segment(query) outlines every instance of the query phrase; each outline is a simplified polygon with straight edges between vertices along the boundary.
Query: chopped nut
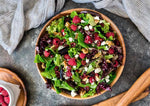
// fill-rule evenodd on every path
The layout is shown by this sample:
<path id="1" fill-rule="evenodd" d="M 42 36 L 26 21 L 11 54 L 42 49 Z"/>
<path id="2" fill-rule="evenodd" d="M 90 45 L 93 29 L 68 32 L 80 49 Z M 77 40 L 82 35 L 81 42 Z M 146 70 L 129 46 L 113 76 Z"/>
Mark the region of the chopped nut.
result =
<path id="1" fill-rule="evenodd" d="M 78 33 L 75 33 L 75 39 L 79 38 L 78 37 Z"/>
<path id="2" fill-rule="evenodd" d="M 63 62 L 65 70 L 66 68 L 67 70 L 67 64 L 66 60 L 64 61 Z"/>
<path id="3" fill-rule="evenodd" d="M 94 20 L 96 24 L 100 21 L 96 19 Z"/>
<path id="4" fill-rule="evenodd" d="M 46 68 L 44 63 L 43 62 L 41 66 L 43 70 L 44 69 Z"/>
<path id="5" fill-rule="evenodd" d="M 69 28 L 70 27 L 70 23 L 68 21 L 67 23 L 66 21 L 65 26 Z"/>
<path id="6" fill-rule="evenodd" d="M 99 53 L 95 54 L 94 58 L 93 56 L 92 59 L 93 59 L 97 58 L 101 56 L 101 52 L 97 52 Z"/>
<path id="7" fill-rule="evenodd" d="M 55 45 L 51 46 L 51 49 L 56 50 L 57 49 Z"/>
<path id="8" fill-rule="evenodd" d="M 101 79 L 97 76 L 95 76 L 96 81 L 99 81 Z"/>
<path id="9" fill-rule="evenodd" d="M 80 92 L 80 96 L 82 96 L 87 92 L 85 90 Z"/>
<path id="10" fill-rule="evenodd" d="M 111 41 L 106 41 L 106 44 L 110 47 L 114 45 L 115 44 Z"/>
<path id="11" fill-rule="evenodd" d="M 82 51 L 85 55 L 86 54 L 88 53 L 88 49 L 83 48 Z"/>
<path id="12" fill-rule="evenodd" d="M 78 73 L 81 73 L 83 71 L 81 70 L 80 69 Z"/>
<path id="13" fill-rule="evenodd" d="M 88 80 L 87 79 L 87 77 L 82 80 L 84 81 Z"/>
<path id="14" fill-rule="evenodd" d="M 63 35 L 59 32 L 54 32 L 55 37 L 57 35 L 61 36 Z"/>
<path id="15" fill-rule="evenodd" d="M 110 60 L 106 60 L 107 63 L 111 63 L 111 61 Z"/>

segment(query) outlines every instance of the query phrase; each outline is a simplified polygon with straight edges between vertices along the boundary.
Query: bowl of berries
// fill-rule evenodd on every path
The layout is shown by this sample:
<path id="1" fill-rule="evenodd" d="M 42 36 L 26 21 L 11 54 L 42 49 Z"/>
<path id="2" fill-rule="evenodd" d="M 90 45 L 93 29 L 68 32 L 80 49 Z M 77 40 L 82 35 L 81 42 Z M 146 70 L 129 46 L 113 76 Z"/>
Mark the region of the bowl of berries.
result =
<path id="1" fill-rule="evenodd" d="M 6 86 L 2 85 L 0 85 L 0 105 L 3 106 L 12 106 L 13 102 L 12 104 L 13 99 L 13 95 L 14 96 L 12 91 L 11 90 L 11 89 Z"/>
<path id="2" fill-rule="evenodd" d="M 47 88 L 52 89 L 58 94 L 62 95 L 69 98 L 76 99 L 87 99 L 95 97 L 100 95 L 107 91 L 111 91 L 111 88 L 116 82 L 119 78 L 123 70 L 125 63 L 126 55 L 126 51 L 124 41 L 122 35 L 117 27 L 109 18 L 102 14 L 96 11 L 89 9 L 81 8 L 73 9 L 62 12 L 50 19 L 44 27 L 40 33 L 36 43 L 35 54 L 35 58 L 34 62 L 36 63 L 38 70 L 42 78 L 46 84 Z"/>

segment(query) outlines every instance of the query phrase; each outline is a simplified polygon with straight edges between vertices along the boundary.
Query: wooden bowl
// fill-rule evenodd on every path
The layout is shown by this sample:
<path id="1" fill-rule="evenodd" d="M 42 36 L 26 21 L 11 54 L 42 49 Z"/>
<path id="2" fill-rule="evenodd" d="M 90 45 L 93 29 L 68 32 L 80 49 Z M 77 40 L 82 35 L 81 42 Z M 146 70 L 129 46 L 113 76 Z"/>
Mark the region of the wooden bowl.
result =
<path id="1" fill-rule="evenodd" d="M 106 16 L 101 13 L 98 12 L 90 9 L 82 8 L 75 8 L 77 9 L 73 9 L 67 10 L 65 11 L 60 13 L 49 20 L 43 28 L 40 33 L 37 40 L 36 45 L 37 46 L 39 41 L 41 37 L 45 32 L 47 26 L 49 26 L 52 21 L 59 18 L 63 16 L 65 16 L 69 14 L 73 11 L 81 12 L 82 11 L 89 11 L 94 12 L 101 15 L 103 19 L 104 19 L 111 24 L 112 29 L 116 32 L 118 39 L 123 50 L 123 59 L 122 64 L 116 71 L 116 77 L 112 83 L 110 84 L 111 88 L 116 82 L 119 78 L 123 70 L 125 64 L 126 56 L 126 50 L 124 40 L 121 33 L 115 24 Z M 75 97 L 72 97 L 72 96 L 68 94 L 63 92 L 61 93 L 60 94 L 60 95 L 73 99 L 78 99 L 80 100 L 93 98 L 98 96 L 104 93 L 105 91 L 106 93 L 106 90 L 102 90 L 100 94 L 96 94 L 92 96 L 84 98 L 81 98 L 79 95 Z M 40 73 L 42 69 L 41 66 L 41 64 L 37 63 L 36 65 L 39 72 Z M 45 82 L 46 82 L 45 78 L 41 76 L 44 81 Z M 37 54 L 36 50 L 35 49 L 35 54 Z M 52 89 L 55 91 L 55 90 L 53 87 Z"/>

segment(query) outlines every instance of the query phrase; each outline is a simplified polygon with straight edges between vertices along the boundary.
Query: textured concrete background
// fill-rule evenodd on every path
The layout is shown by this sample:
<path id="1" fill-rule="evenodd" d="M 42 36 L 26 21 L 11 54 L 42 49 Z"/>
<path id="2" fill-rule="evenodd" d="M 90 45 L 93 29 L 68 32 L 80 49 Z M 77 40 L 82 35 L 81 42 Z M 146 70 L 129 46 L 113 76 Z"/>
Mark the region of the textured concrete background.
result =
<path id="1" fill-rule="evenodd" d="M 100 10 L 96 10 L 104 14 L 110 18 L 117 25 L 121 32 L 124 38 L 126 46 L 127 55 L 126 64 L 122 75 L 118 81 L 113 87 L 111 92 L 107 92 L 104 94 L 98 97 L 92 99 L 86 100 L 72 100 L 61 96 L 56 94 L 56 93 L 47 89 L 39 74 L 34 63 L 33 64 L 34 58 L 34 53 L 35 43 L 39 33 L 44 25 L 45 23 L 37 28 L 26 32 L 21 42 L 15 51 L 12 55 L 8 55 L 8 54 L 1 46 L 0 49 L 0 67 L 4 67 L 9 69 L 13 71 L 18 74 L 23 81 L 26 87 L 28 98 L 27 106 L 45 106 L 66 105 L 90 105 L 94 104 L 111 97 L 124 91 L 130 88 L 130 87 L 139 76 L 149 67 L 150 67 L 150 44 L 142 35 L 138 30 L 134 24 L 128 19 L 122 18 L 116 15 L 110 13 L 102 9 Z M 76 8 L 86 8 L 95 9 L 93 5 L 91 4 L 76 4 L 70 0 L 68 1 L 67 1 L 62 11 L 69 9 Z M 143 99 L 130 105 L 133 106 L 150 106 L 150 95 Z"/>

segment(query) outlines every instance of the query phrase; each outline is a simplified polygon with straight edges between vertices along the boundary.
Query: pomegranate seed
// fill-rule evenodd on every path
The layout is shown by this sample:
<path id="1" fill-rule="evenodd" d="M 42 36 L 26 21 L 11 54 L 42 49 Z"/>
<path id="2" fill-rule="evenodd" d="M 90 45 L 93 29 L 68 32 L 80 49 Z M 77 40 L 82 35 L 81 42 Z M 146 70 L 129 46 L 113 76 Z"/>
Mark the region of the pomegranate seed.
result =
<path id="1" fill-rule="evenodd" d="M 67 77 L 71 77 L 72 75 L 71 71 L 67 71 L 66 74 Z"/>
<path id="2" fill-rule="evenodd" d="M 117 67 L 119 63 L 117 62 L 119 61 L 115 61 L 114 67 Z"/>
<path id="3" fill-rule="evenodd" d="M 71 71 L 71 67 L 69 66 L 67 66 L 67 71 Z"/>
<path id="4" fill-rule="evenodd" d="M 76 31 L 77 27 L 77 25 L 72 24 L 71 27 L 72 30 L 75 31 Z"/>

